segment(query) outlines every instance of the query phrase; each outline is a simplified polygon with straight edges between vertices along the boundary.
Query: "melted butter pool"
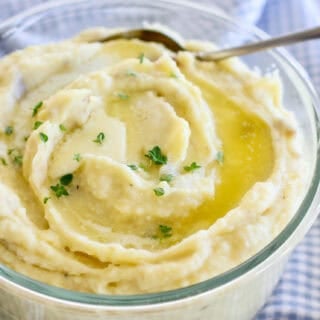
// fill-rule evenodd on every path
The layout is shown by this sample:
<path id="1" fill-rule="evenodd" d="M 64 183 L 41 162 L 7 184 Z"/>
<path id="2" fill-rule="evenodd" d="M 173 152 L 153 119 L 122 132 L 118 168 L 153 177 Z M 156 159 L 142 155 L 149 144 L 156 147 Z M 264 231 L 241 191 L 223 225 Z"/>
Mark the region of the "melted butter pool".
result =
<path id="1" fill-rule="evenodd" d="M 274 155 L 270 130 L 266 123 L 256 115 L 245 112 L 236 104 L 218 90 L 210 86 L 203 83 L 196 83 L 201 88 L 207 102 L 212 109 L 214 114 L 217 134 L 221 140 L 223 148 L 224 159 L 223 163 L 218 166 L 218 174 L 220 182 L 216 184 L 215 195 L 213 199 L 209 199 L 196 209 L 191 212 L 187 217 L 174 222 L 172 225 L 174 232 L 179 239 L 181 239 L 201 229 L 207 229 L 218 219 L 237 206 L 246 192 L 257 182 L 266 180 L 270 175 L 272 171 L 274 163 Z"/>

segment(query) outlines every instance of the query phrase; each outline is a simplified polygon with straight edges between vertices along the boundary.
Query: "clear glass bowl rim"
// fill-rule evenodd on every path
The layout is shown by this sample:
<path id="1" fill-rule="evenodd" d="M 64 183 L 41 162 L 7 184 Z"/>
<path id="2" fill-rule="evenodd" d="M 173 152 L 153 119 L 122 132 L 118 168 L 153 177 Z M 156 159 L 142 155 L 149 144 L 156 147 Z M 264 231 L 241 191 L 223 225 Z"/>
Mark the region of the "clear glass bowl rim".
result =
<path id="1" fill-rule="evenodd" d="M 124 306 L 131 307 L 151 306 L 155 304 L 172 302 L 203 294 L 209 291 L 216 290 L 226 285 L 259 267 L 267 259 L 281 249 L 281 248 L 304 222 L 309 227 L 316 218 L 315 210 L 319 209 L 318 199 L 320 195 L 320 156 L 318 151 L 316 157 L 312 179 L 308 191 L 295 215 L 279 235 L 265 247 L 252 257 L 229 271 L 202 282 L 186 287 L 157 293 L 133 295 L 103 295 L 77 292 L 55 287 L 32 279 L 14 271 L 0 264 L 0 288 L 2 284 L 36 296 L 54 301 L 76 305 L 81 307 L 90 306 L 108 308 Z M 314 118 L 316 130 L 317 147 L 320 141 L 320 126 L 319 115 L 320 101 L 316 91 L 303 68 L 284 49 L 273 49 L 273 55 L 287 63 L 301 80 L 308 92 L 310 100 L 312 101 Z M 33 15 L 65 5 L 88 3 L 88 0 L 58 0 L 38 5 L 6 20 L 0 24 L 0 33 L 9 30 L 20 21 L 24 21 Z M 158 0 L 158 4 L 181 6 L 211 14 L 219 17 L 234 25 L 238 24 L 213 5 L 209 8 L 186 0 Z M 260 39 L 269 37 L 266 33 L 255 27 L 245 26 L 246 31 Z M 143 3 L 145 0 L 135 0 Z"/>

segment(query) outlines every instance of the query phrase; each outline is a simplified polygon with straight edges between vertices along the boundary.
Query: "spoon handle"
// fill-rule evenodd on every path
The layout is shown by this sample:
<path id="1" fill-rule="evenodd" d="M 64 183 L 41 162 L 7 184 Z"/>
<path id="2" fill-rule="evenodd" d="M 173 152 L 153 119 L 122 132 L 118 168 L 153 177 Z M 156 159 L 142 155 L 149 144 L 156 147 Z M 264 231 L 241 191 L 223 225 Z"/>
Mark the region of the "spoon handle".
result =
<path id="1" fill-rule="evenodd" d="M 304 41 L 313 39 L 320 38 L 320 26 L 315 28 L 309 29 L 302 31 L 288 34 L 258 42 L 236 47 L 210 52 L 202 52 L 197 54 L 196 56 L 199 60 L 208 61 L 216 61 L 235 56 L 239 56 L 278 46 L 281 46 Z"/>

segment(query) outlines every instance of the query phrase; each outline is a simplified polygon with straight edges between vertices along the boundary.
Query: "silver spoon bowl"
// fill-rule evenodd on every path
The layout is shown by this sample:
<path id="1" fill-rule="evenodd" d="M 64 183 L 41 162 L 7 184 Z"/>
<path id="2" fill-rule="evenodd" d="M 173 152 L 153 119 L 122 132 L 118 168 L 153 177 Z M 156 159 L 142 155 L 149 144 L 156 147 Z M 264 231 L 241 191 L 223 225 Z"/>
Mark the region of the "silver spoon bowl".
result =
<path id="1" fill-rule="evenodd" d="M 276 37 L 261 41 L 231 48 L 207 52 L 198 52 L 194 54 L 196 58 L 203 61 L 216 61 L 236 56 L 240 56 L 275 47 L 291 44 L 308 40 L 320 38 L 320 27 L 309 29 Z M 119 39 L 138 39 L 149 42 L 155 42 L 163 44 L 166 47 L 173 52 L 186 51 L 186 48 L 174 38 L 162 31 L 152 29 L 143 28 L 139 29 L 130 29 L 118 32 L 99 40 L 100 42 L 104 42 Z"/>

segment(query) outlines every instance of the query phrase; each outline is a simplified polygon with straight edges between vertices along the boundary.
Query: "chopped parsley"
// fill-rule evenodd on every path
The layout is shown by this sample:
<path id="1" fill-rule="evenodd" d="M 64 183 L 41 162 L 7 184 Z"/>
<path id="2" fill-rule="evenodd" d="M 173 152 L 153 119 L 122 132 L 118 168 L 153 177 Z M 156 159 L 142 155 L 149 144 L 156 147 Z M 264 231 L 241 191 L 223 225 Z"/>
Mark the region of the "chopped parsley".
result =
<path id="1" fill-rule="evenodd" d="M 117 95 L 119 99 L 124 100 L 128 100 L 129 99 L 129 95 L 124 93 L 118 93 Z"/>
<path id="2" fill-rule="evenodd" d="M 40 121 L 36 121 L 34 124 L 33 129 L 34 130 L 38 129 L 38 128 L 44 123 Z"/>
<path id="3" fill-rule="evenodd" d="M 138 170 L 138 166 L 134 164 L 129 164 L 131 165 L 127 165 L 130 169 L 134 171 Z"/>
<path id="4" fill-rule="evenodd" d="M 39 135 L 41 141 L 45 143 L 48 141 L 48 136 L 42 132 L 40 132 Z"/>
<path id="5" fill-rule="evenodd" d="M 33 116 L 34 118 L 37 114 L 39 110 L 43 105 L 43 102 L 41 101 L 37 103 L 33 108 L 32 118 Z"/>
<path id="6" fill-rule="evenodd" d="M 1 157 L 0 159 L 0 163 L 1 162 L 3 166 L 7 166 L 8 165 L 5 159 L 6 158 Z"/>
<path id="7" fill-rule="evenodd" d="M 170 74 L 171 79 L 172 78 L 174 78 L 178 79 L 178 78 L 177 74 L 172 71 Z"/>
<path id="8" fill-rule="evenodd" d="M 100 132 L 97 136 L 95 140 L 92 141 L 94 142 L 101 145 L 105 139 L 105 134 L 102 132 Z"/>
<path id="9" fill-rule="evenodd" d="M 167 163 L 167 156 L 163 155 L 159 146 L 155 146 L 150 150 L 148 152 L 145 156 L 146 157 L 153 161 L 156 165 L 162 165 Z"/>
<path id="10" fill-rule="evenodd" d="M 224 153 L 222 151 L 218 151 L 216 155 L 216 160 L 221 166 L 224 162 Z"/>
<path id="11" fill-rule="evenodd" d="M 159 230 L 163 238 L 167 238 L 172 236 L 172 227 L 164 225 L 159 225 Z"/>
<path id="12" fill-rule="evenodd" d="M 29 139 L 29 136 L 26 136 L 23 138 L 25 142 Z"/>
<path id="13" fill-rule="evenodd" d="M 14 163 L 20 166 L 22 165 L 23 160 L 23 156 L 21 155 L 16 155 L 15 157 L 14 155 L 13 161 Z"/>
<path id="14" fill-rule="evenodd" d="M 60 124 L 59 127 L 59 129 L 63 132 L 67 130 L 65 126 L 62 124 Z"/>
<path id="15" fill-rule="evenodd" d="M 156 196 L 163 196 L 165 193 L 164 189 L 160 187 L 153 189 L 154 192 Z"/>
<path id="16" fill-rule="evenodd" d="M 63 176 L 60 179 L 60 181 L 61 185 L 67 186 L 68 185 L 72 182 L 73 178 L 73 174 L 67 174 Z"/>
<path id="17" fill-rule="evenodd" d="M 23 157 L 17 149 L 13 148 L 14 149 L 9 149 L 8 152 L 7 152 L 11 159 L 12 159 L 13 163 L 19 166 L 21 166 L 23 161 Z"/>
<path id="18" fill-rule="evenodd" d="M 46 197 L 43 199 L 43 203 L 46 204 L 50 198 L 51 197 Z"/>
<path id="19" fill-rule="evenodd" d="M 145 56 L 144 53 L 141 53 L 138 57 L 140 63 L 141 65 L 144 61 Z"/>
<path id="20" fill-rule="evenodd" d="M 60 178 L 60 183 L 55 184 L 57 185 L 50 186 L 50 189 L 55 193 L 56 197 L 60 198 L 62 196 L 68 196 L 69 194 L 65 186 L 67 186 L 72 182 L 73 178 L 73 174 L 66 174 Z"/>
<path id="21" fill-rule="evenodd" d="M 58 183 L 58 184 L 54 186 L 50 186 L 50 189 L 55 193 L 56 197 L 60 198 L 60 197 L 64 195 L 64 196 L 68 196 L 69 194 L 65 187 L 62 185 Z"/>
<path id="22" fill-rule="evenodd" d="M 195 162 L 193 162 L 188 166 L 184 166 L 184 170 L 188 172 L 194 171 L 195 170 L 200 168 L 202 167 Z"/>
<path id="23" fill-rule="evenodd" d="M 146 172 L 149 170 L 149 166 L 147 164 L 141 163 L 137 166 Z"/>
<path id="24" fill-rule="evenodd" d="M 160 177 L 160 181 L 165 181 L 169 183 L 171 182 L 174 177 L 174 175 L 170 174 L 162 174 Z"/>
<path id="25" fill-rule="evenodd" d="M 136 77 L 137 75 L 134 71 L 130 70 L 129 70 L 125 73 L 129 76 Z"/>
<path id="26" fill-rule="evenodd" d="M 74 154 L 73 160 L 77 160 L 75 161 L 80 162 L 81 158 L 81 154 L 79 153 L 75 153 L 77 154 Z"/>
<path id="27" fill-rule="evenodd" d="M 12 135 L 14 130 L 12 126 L 7 126 L 5 129 L 5 134 L 9 136 Z"/>

